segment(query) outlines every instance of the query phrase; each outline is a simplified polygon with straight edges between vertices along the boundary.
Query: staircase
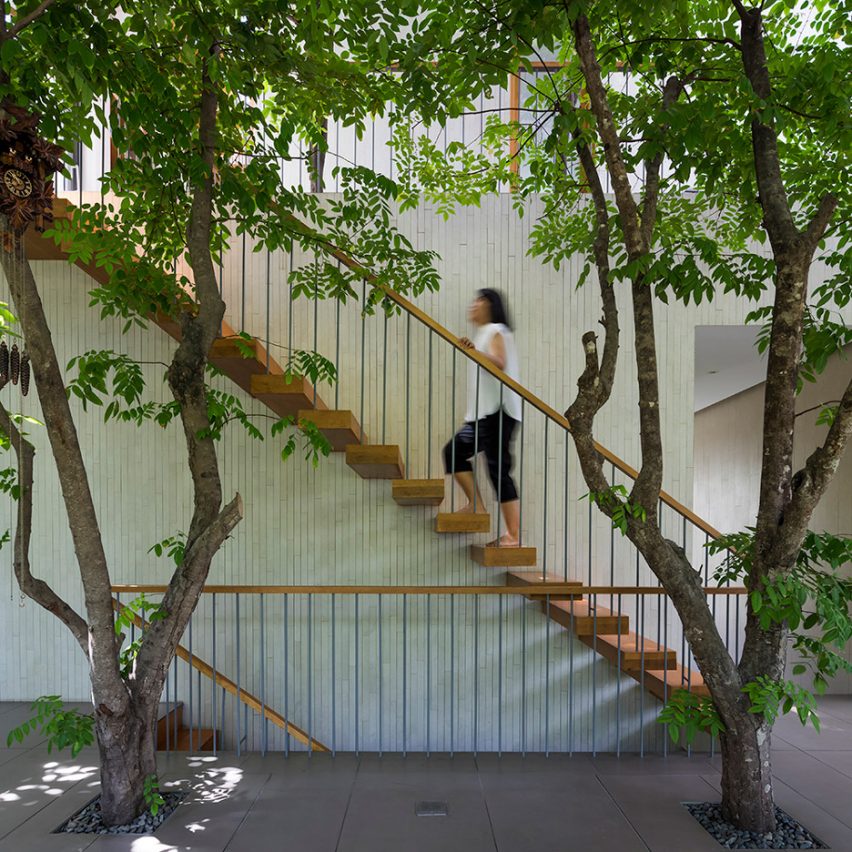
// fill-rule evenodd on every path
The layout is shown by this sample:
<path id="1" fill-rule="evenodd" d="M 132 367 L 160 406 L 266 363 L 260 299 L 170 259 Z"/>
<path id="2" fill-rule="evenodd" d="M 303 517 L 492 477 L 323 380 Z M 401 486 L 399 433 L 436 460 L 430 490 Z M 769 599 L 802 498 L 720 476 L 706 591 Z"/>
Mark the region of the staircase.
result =
<path id="1" fill-rule="evenodd" d="M 392 499 L 402 507 L 438 507 L 445 499 L 444 479 L 407 479 L 401 450 L 398 444 L 371 443 L 352 410 L 330 408 L 307 379 L 297 377 L 288 382 L 280 365 L 257 338 L 241 339 L 234 328 L 223 322 L 221 337 L 212 344 L 209 357 L 211 363 L 249 394 L 267 406 L 276 416 L 295 416 L 298 423 L 311 422 L 327 438 L 334 453 L 343 453 L 348 466 L 361 478 L 390 480 Z M 527 546 L 512 548 L 471 545 L 469 558 L 485 568 L 507 569 L 505 580 L 508 585 L 531 587 L 527 598 L 539 604 L 543 613 L 621 671 L 637 680 L 652 695 L 662 700 L 681 687 L 701 696 L 709 693 L 699 673 L 693 667 L 686 668 L 675 651 L 631 630 L 628 615 L 615 613 L 599 604 L 595 596 L 547 595 L 547 586 L 557 584 L 564 588 L 566 579 L 535 571 L 539 559 L 536 548 Z M 399 294 L 385 288 L 385 295 L 405 312 L 488 371 L 563 430 L 569 428 L 565 418 L 526 389 L 510 379 L 477 353 L 462 349 L 455 336 Z M 440 535 L 486 533 L 491 530 L 490 514 L 436 513 L 433 530 Z M 68 259 L 62 250 L 32 231 L 27 234 L 27 247 L 32 259 Z M 260 702 L 195 658 L 192 664 L 254 709 L 260 710 Z M 720 534 L 664 491 L 660 500 L 712 538 Z M 637 475 L 633 468 L 598 444 L 597 449 L 608 462 L 631 478 Z M 180 329 L 173 320 L 160 316 L 151 318 L 173 338 L 180 339 Z M 77 265 L 103 285 L 110 278 L 104 269 L 77 261 Z M 266 707 L 267 717 L 294 733 L 300 730 Z M 54 203 L 54 217 L 68 216 L 68 203 L 58 198 Z M 179 743 L 186 743 L 180 706 L 170 712 L 178 714 Z M 337 258 L 350 267 L 358 264 L 338 251 Z M 305 741 L 314 749 L 327 750 L 305 734 Z M 180 647 L 178 655 L 188 660 L 188 652 Z M 568 580 L 567 584 L 582 587 L 580 580 Z M 199 747 L 213 739 L 210 732 Z"/>
<path id="2" fill-rule="evenodd" d="M 182 701 L 168 705 L 160 705 L 160 714 L 157 721 L 155 742 L 158 750 L 192 752 L 213 751 L 218 732 L 208 728 L 188 727 L 184 726 L 184 706 Z"/>

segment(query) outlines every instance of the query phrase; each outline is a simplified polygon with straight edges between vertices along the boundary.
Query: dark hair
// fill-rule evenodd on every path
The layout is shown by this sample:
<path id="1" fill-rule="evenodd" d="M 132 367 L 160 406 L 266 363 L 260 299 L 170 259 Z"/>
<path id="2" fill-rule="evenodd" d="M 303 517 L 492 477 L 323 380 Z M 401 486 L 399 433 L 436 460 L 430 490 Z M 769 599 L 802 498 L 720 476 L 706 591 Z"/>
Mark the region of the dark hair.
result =
<path id="1" fill-rule="evenodd" d="M 478 290 L 478 295 L 489 303 L 491 319 L 492 323 L 502 324 L 511 330 L 511 325 L 506 307 L 503 298 L 499 292 L 493 289 L 487 288 Z"/>

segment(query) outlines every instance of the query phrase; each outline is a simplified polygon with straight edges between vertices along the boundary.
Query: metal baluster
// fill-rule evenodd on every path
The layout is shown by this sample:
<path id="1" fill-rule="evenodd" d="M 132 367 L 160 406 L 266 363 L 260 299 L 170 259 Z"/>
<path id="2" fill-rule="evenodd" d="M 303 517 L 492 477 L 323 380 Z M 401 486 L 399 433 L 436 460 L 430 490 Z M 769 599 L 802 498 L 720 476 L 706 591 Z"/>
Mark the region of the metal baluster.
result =
<path id="1" fill-rule="evenodd" d="M 596 721 L 597 717 L 596 686 L 597 650 L 597 594 L 593 594 L 592 599 L 593 625 L 593 649 L 592 672 L 592 750 L 593 756 L 596 756 Z"/>
<path id="2" fill-rule="evenodd" d="M 662 596 L 663 606 L 663 625 L 664 637 L 663 646 L 667 648 L 668 642 L 668 598 L 665 592 Z M 663 707 L 666 706 L 668 699 L 668 683 L 667 670 L 664 670 L 663 677 L 664 682 L 663 691 Z M 668 750 L 668 737 L 663 735 L 663 754 L 667 756 Z"/>
<path id="3" fill-rule="evenodd" d="M 383 671 L 382 648 L 382 597 L 380 593 L 378 596 L 377 627 L 378 655 L 378 755 L 382 758 L 383 751 L 382 747 L 383 743 Z"/>
<path id="4" fill-rule="evenodd" d="M 407 735 L 407 595 L 404 594 L 402 599 L 403 617 L 403 637 L 402 660 L 402 676 L 403 680 L 402 691 L 402 750 L 403 756 L 406 756 Z"/>
<path id="5" fill-rule="evenodd" d="M 217 751 L 217 728 L 216 705 L 215 693 L 216 689 L 216 677 L 217 673 L 216 666 L 216 594 L 212 594 L 212 675 L 211 696 L 213 731 L 213 754 L 216 755 Z"/>
<path id="6" fill-rule="evenodd" d="M 313 350 L 316 355 L 318 351 L 318 304 L 319 300 L 318 295 L 318 263 L 315 262 L 314 271 L 314 297 Z M 315 410 L 317 406 L 318 384 L 318 376 L 313 383 L 313 395 L 312 406 Z"/>
<path id="7" fill-rule="evenodd" d="M 479 594 L 474 597 L 474 704 L 473 727 L 473 753 L 475 758 L 477 753 L 478 739 L 478 703 L 479 679 Z"/>
<path id="8" fill-rule="evenodd" d="M 503 407 L 503 401 L 504 385 L 501 381 L 500 386 L 498 432 L 498 443 L 500 450 L 498 454 L 498 474 L 497 497 L 498 508 L 497 517 L 497 525 L 496 540 L 499 547 L 499 543 L 501 532 L 502 508 L 502 468 L 503 454 L 502 450 L 503 444 L 503 420 L 504 416 Z"/>
<path id="9" fill-rule="evenodd" d="M 456 387 L 456 356 L 457 350 L 453 347 L 452 354 L 452 381 L 451 406 L 452 434 L 455 434 L 456 428 L 456 395 L 455 391 Z M 452 479 L 450 487 L 450 507 L 452 513 L 454 511 L 455 499 L 456 448 L 456 442 L 454 437 L 451 443 L 451 469 Z"/>
<path id="10" fill-rule="evenodd" d="M 354 654 L 355 658 L 354 675 L 354 743 L 356 756 L 359 756 L 359 628 L 359 598 L 356 593 L 354 600 Z"/>
<path id="11" fill-rule="evenodd" d="M 382 390 L 382 438 L 381 443 L 386 445 L 386 426 L 387 404 L 387 345 L 388 325 L 389 317 L 385 308 L 383 330 L 383 363 Z"/>
<path id="12" fill-rule="evenodd" d="M 237 720 L 237 756 L 241 756 L 242 732 L 239 709 L 241 698 L 241 661 L 240 638 L 240 596 L 238 592 L 235 596 L 235 617 L 236 639 L 236 656 Z"/>
<path id="13" fill-rule="evenodd" d="M 593 534 L 592 511 L 592 500 L 589 498 L 588 513 L 588 585 L 593 586 L 592 577 L 592 540 Z"/>
<path id="14" fill-rule="evenodd" d="M 573 755 L 574 735 L 573 723 L 574 717 L 573 711 L 574 687 L 574 611 L 575 599 L 571 599 L 570 604 L 570 615 L 569 622 L 570 626 L 568 635 L 569 649 L 569 706 L 568 710 L 569 724 L 569 756 Z"/>
<path id="15" fill-rule="evenodd" d="M 498 656 L 497 660 L 498 666 L 498 756 L 502 756 L 502 707 L 503 685 L 503 597 L 501 594 L 498 598 Z"/>
<path id="16" fill-rule="evenodd" d="M 427 412 L 427 479 L 431 479 L 432 459 L 432 430 L 433 408 L 433 361 L 432 357 L 433 341 L 433 333 L 429 329 L 428 338 L 428 389 Z"/>
<path id="17" fill-rule="evenodd" d="M 645 631 L 645 595 L 637 594 L 637 606 L 641 600 L 641 620 L 639 620 L 641 625 L 640 633 L 643 639 L 640 655 L 640 694 L 639 709 L 640 731 L 640 757 L 644 757 L 644 720 L 645 690 L 645 647 L 644 643 Z M 637 552 L 637 563 L 638 561 L 638 550 Z"/>
<path id="18" fill-rule="evenodd" d="M 734 659 L 737 664 L 739 662 L 740 652 L 740 596 L 736 595 L 734 604 L 735 610 L 735 654 Z"/>
<path id="19" fill-rule="evenodd" d="M 622 594 L 619 593 L 617 597 L 618 602 L 617 619 L 617 658 L 618 662 L 616 684 L 616 755 L 620 758 L 621 748 L 620 721 L 621 701 L 621 676 L 622 668 L 621 643 Z M 642 637 L 642 649 L 644 653 L 644 637 Z"/>
<path id="20" fill-rule="evenodd" d="M 522 605 L 522 686 L 521 690 L 522 710 L 522 722 L 521 726 L 522 742 L 522 755 L 525 756 L 526 752 L 526 649 L 526 607 Z"/>
<path id="21" fill-rule="evenodd" d="M 480 373 L 481 369 L 478 363 L 476 367 L 475 396 L 475 419 L 474 442 L 473 475 L 473 512 L 476 513 L 477 509 L 477 500 L 478 490 L 476 478 L 476 463 L 478 455 L 479 437 L 479 405 Z"/>
<path id="22" fill-rule="evenodd" d="M 610 585 L 611 587 L 615 585 L 614 573 L 614 567 L 615 561 L 614 557 L 615 545 L 615 529 L 614 525 L 610 524 Z M 611 466 L 611 480 L 613 485 L 615 485 L 616 470 L 614 463 Z M 610 610 L 613 610 L 613 594 L 610 592 Z"/>
<path id="23" fill-rule="evenodd" d="M 430 757 L 431 735 L 431 710 L 430 706 L 431 692 L 431 596 L 427 595 L 426 600 L 426 756 Z"/>
<path id="24" fill-rule="evenodd" d="M 293 286 L 291 274 L 293 272 L 294 260 L 294 252 L 293 243 L 291 242 L 289 253 L 289 263 L 288 278 L 289 300 L 288 325 L 288 351 L 292 356 L 293 346 L 293 325 L 294 321 L 293 312 Z"/>
<path id="25" fill-rule="evenodd" d="M 566 584 L 568 580 L 568 513 L 569 491 L 569 458 L 568 454 L 569 446 L 569 438 L 567 428 L 564 433 L 565 445 L 564 480 L 564 496 L 563 519 L 563 579 Z"/>
<path id="26" fill-rule="evenodd" d="M 451 666 L 450 689 L 450 755 L 452 758 L 454 751 L 454 740 L 455 714 L 454 710 L 455 690 L 455 633 L 454 604 L 455 598 L 452 594 L 450 597 L 450 662 Z"/>
<path id="27" fill-rule="evenodd" d="M 405 388 L 406 408 L 405 419 L 406 423 L 405 428 L 405 441 L 406 445 L 405 456 L 405 476 L 408 478 L 410 469 L 410 389 L 411 385 L 410 374 L 411 350 L 411 315 L 408 314 L 406 320 L 406 379 Z"/>
<path id="28" fill-rule="evenodd" d="M 543 536 L 542 547 L 543 551 L 542 564 L 542 571 L 543 579 L 546 579 L 547 573 L 547 555 L 548 549 L 547 530 L 548 508 L 548 459 L 549 429 L 549 418 L 545 417 L 544 434 L 544 459 L 543 482 L 543 504 L 542 508 L 543 522 Z"/>
<path id="29" fill-rule="evenodd" d="M 170 689 L 168 674 L 168 669 L 165 678 L 165 697 L 166 709 L 165 722 L 166 748 L 167 754 L 171 749 L 171 712 Z"/>
<path id="30" fill-rule="evenodd" d="M 518 487 L 519 491 L 519 547 L 523 545 L 523 510 L 524 504 L 523 493 L 524 451 L 525 423 L 525 401 L 523 397 L 521 399 L 521 419 L 519 429 L 520 459 L 519 460 L 519 483 Z"/>
<path id="31" fill-rule="evenodd" d="M 332 700 L 332 757 L 336 757 L 336 656 L 335 652 L 336 646 L 336 632 L 335 605 L 336 597 L 334 593 L 331 596 L 331 686 L 330 688 Z"/>
<path id="32" fill-rule="evenodd" d="M 246 249 L 247 235 L 244 230 L 242 237 L 241 275 L 241 308 L 240 331 L 245 331 L 246 325 L 246 298 L 247 276 L 247 253 Z"/>
<path id="33" fill-rule="evenodd" d="M 360 405 L 359 416 L 360 426 L 359 443 L 364 444 L 364 426 L 365 414 L 364 409 L 365 387 L 365 367 L 366 327 L 366 282 L 364 282 L 362 293 L 361 341 L 361 366 L 360 389 Z"/>
<path id="34" fill-rule="evenodd" d="M 336 335 L 335 358 L 335 367 L 337 371 L 337 380 L 335 384 L 334 406 L 335 410 L 339 409 L 340 368 L 340 326 L 341 298 L 336 298 Z M 337 262 L 338 273 L 340 273 L 341 263 L 339 258 Z"/>
<path id="35" fill-rule="evenodd" d="M 312 758 L 313 752 L 313 682 L 312 678 L 313 660 L 313 648 L 312 644 L 313 640 L 312 617 L 312 594 L 308 594 L 308 625 L 307 623 L 308 636 L 307 651 L 308 649 L 307 671 L 308 689 L 307 687 L 308 713 L 308 742 L 309 758 Z"/>
<path id="36" fill-rule="evenodd" d="M 261 717 L 262 739 L 262 756 L 265 757 L 268 744 L 268 728 L 266 716 L 265 693 L 265 609 L 264 594 L 262 592 L 259 597 L 260 615 L 260 648 L 261 664 L 260 668 L 261 686 Z"/>
<path id="37" fill-rule="evenodd" d="M 551 601 L 550 594 L 546 594 L 546 620 L 545 673 L 545 729 L 544 734 L 545 756 L 549 758 L 549 721 L 550 701 L 549 697 L 550 693 L 550 644 L 551 624 L 550 605 Z"/>
<path id="38" fill-rule="evenodd" d="M 189 669 L 188 673 L 189 689 L 189 714 L 190 718 L 189 735 L 189 752 L 193 753 L 193 726 L 194 722 L 193 703 L 192 673 L 193 669 L 193 653 L 192 630 L 193 617 L 190 617 L 188 630 L 189 632 L 188 639 Z"/>
<path id="39" fill-rule="evenodd" d="M 175 703 L 176 710 L 179 704 L 178 695 L 178 661 L 177 657 L 173 657 L 172 665 L 173 673 L 173 684 Z M 176 711 L 174 715 L 174 729 L 173 734 L 176 751 L 178 747 L 178 715 Z"/>
<path id="40" fill-rule="evenodd" d="M 290 747 L 289 722 L 288 701 L 289 667 L 289 650 L 288 621 L 289 599 L 286 593 L 283 599 L 284 663 L 284 682 L 283 686 L 284 692 L 283 698 L 285 723 L 284 728 L 284 741 L 285 757 L 289 757 Z"/>

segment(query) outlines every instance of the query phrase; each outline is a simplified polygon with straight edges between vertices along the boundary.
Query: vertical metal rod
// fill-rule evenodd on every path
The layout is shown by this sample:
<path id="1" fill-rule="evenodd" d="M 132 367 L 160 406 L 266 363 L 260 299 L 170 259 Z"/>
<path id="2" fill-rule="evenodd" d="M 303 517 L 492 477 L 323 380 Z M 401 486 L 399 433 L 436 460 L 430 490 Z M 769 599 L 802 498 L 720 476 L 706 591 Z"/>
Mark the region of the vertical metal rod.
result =
<path id="1" fill-rule="evenodd" d="M 640 655 L 640 692 L 639 711 L 640 733 L 640 757 L 644 757 L 644 723 L 645 687 L 645 646 L 644 642 L 645 630 L 645 595 L 637 595 L 637 605 L 641 600 L 641 605 L 640 634 L 643 639 Z"/>
<path id="2" fill-rule="evenodd" d="M 664 592 L 663 597 L 663 646 L 667 648 L 668 642 L 668 598 Z M 668 683 L 667 670 L 664 670 L 663 699 L 663 707 L 666 706 L 668 699 Z M 666 756 L 668 752 L 668 737 L 663 735 L 663 752 Z"/>
<path id="3" fill-rule="evenodd" d="M 317 263 L 315 263 L 314 270 L 314 306 L 313 339 L 313 352 L 316 354 L 318 350 L 318 304 L 319 300 L 318 295 L 318 276 Z M 313 381 L 313 393 L 312 406 L 315 410 L 317 406 L 318 384 L 318 380 Z"/>
<path id="4" fill-rule="evenodd" d="M 247 275 L 247 261 L 246 263 L 247 254 L 246 249 L 247 235 L 244 230 L 242 237 L 241 277 L 241 308 L 240 331 L 245 331 L 246 323 L 246 297 Z"/>
<path id="5" fill-rule="evenodd" d="M 593 594 L 592 599 L 593 625 L 593 654 L 591 674 L 592 674 L 592 754 L 596 757 L 596 731 L 597 709 L 596 682 L 597 656 L 597 594 Z"/>
<path id="6" fill-rule="evenodd" d="M 212 711 L 213 735 L 213 754 L 216 755 L 217 751 L 217 728 L 216 705 L 216 677 L 217 673 L 216 666 L 216 594 L 212 594 L 212 674 L 211 697 Z"/>
<path id="7" fill-rule="evenodd" d="M 189 752 L 193 753 L 193 725 L 194 721 L 193 704 L 193 689 L 192 685 L 193 657 L 192 626 L 193 619 L 191 616 L 188 629 L 189 633 L 188 640 L 189 666 L 188 674 L 189 688 L 188 692 L 189 696 L 189 715 L 190 719 L 189 734 Z"/>
<path id="8" fill-rule="evenodd" d="M 480 606 L 479 595 L 476 595 L 474 599 L 474 682 L 473 687 L 474 691 L 473 734 L 473 753 L 475 758 L 477 753 L 478 739 L 478 708 L 479 686 L 479 610 Z"/>
<path id="9" fill-rule="evenodd" d="M 503 446 L 503 421 L 504 417 L 503 404 L 504 385 L 501 381 L 500 386 L 498 430 L 498 445 L 499 449 L 498 458 L 498 474 L 497 497 L 498 508 L 497 515 L 497 524 L 496 541 L 499 547 L 499 543 L 501 532 L 502 508 L 502 470 L 503 454 L 502 450 Z"/>
<path id="10" fill-rule="evenodd" d="M 546 417 L 544 427 L 544 458 L 543 481 L 543 498 L 542 513 L 543 517 L 542 562 L 542 574 L 545 579 L 547 575 L 547 560 L 548 546 L 547 531 L 548 509 L 548 455 L 549 433 L 549 418 Z"/>
<path id="11" fill-rule="evenodd" d="M 588 585 L 593 586 L 592 577 L 592 553 L 593 549 L 592 545 L 593 533 L 592 510 L 592 500 L 589 498 L 588 513 Z"/>
<path id="12" fill-rule="evenodd" d="M 433 333 L 430 328 L 428 335 L 428 389 L 427 412 L 427 479 L 431 479 L 432 459 L 432 430 L 433 408 L 433 359 L 432 355 L 433 345 Z"/>
<path id="13" fill-rule="evenodd" d="M 524 452 L 525 426 L 525 401 L 523 397 L 521 399 L 521 419 L 519 429 L 519 444 L 520 448 L 519 473 L 519 547 L 523 545 L 523 509 L 524 505 L 523 492 Z"/>
<path id="14" fill-rule="evenodd" d="M 308 722 L 307 728 L 308 738 L 309 759 L 313 754 L 313 640 L 312 617 L 312 602 L 313 598 L 312 594 L 308 594 L 308 620 L 307 624 L 308 636 L 307 648 L 308 652 L 307 669 L 307 682 Z"/>
<path id="15" fill-rule="evenodd" d="M 451 372 L 452 376 L 451 387 L 451 408 L 452 434 L 455 434 L 456 428 L 456 395 L 455 391 L 456 387 L 456 355 L 457 351 L 454 347 L 452 350 L 452 367 Z M 456 450 L 456 442 L 454 437 L 451 443 L 451 468 L 452 480 L 450 486 L 450 507 L 452 513 L 454 511 L 455 497 Z"/>
<path id="16" fill-rule="evenodd" d="M 735 663 L 739 664 L 740 652 L 740 603 L 739 596 L 736 596 L 734 601 L 735 615 L 735 652 L 734 659 Z"/>
<path id="17" fill-rule="evenodd" d="M 618 602 L 617 621 L 617 656 L 618 664 L 617 669 L 616 692 L 616 755 L 620 758 L 621 748 L 620 728 L 621 692 L 621 672 L 622 668 L 621 645 L 621 627 L 622 605 L 622 595 L 620 592 L 617 597 Z M 639 636 L 636 641 L 643 641 Z"/>
<path id="18" fill-rule="evenodd" d="M 610 587 L 615 585 L 614 575 L 615 553 L 615 527 L 610 523 Z M 611 481 L 614 486 L 615 484 L 616 470 L 614 463 L 611 466 Z M 611 611 L 613 607 L 613 596 L 611 593 L 610 596 L 609 607 Z"/>
<path id="19" fill-rule="evenodd" d="M 455 699 L 455 630 L 454 605 L 455 597 L 451 595 L 450 598 L 450 664 L 451 668 L 450 675 L 450 755 L 452 756 L 454 752 L 455 730 L 455 709 L 454 705 Z"/>
<path id="20" fill-rule="evenodd" d="M 406 377 L 405 388 L 406 402 L 405 425 L 405 477 L 410 476 L 410 417 L 411 379 L 410 375 L 411 363 L 411 314 L 407 314 L 406 321 Z"/>
<path id="21" fill-rule="evenodd" d="M 498 673 L 498 737 L 497 748 L 498 756 L 502 756 L 502 709 L 503 687 L 503 597 L 501 594 L 498 598 L 498 653 L 497 657 Z"/>
<path id="22" fill-rule="evenodd" d="M 526 606 L 522 606 L 522 679 L 521 694 L 522 708 L 521 731 L 521 747 L 522 755 L 525 756 L 526 752 L 526 696 L 527 692 L 526 687 Z"/>
<path id="23" fill-rule="evenodd" d="M 330 687 L 332 702 L 332 740 L 331 744 L 332 756 L 336 757 L 336 616 L 336 597 L 333 593 L 331 596 L 331 682 Z"/>
<path id="24" fill-rule="evenodd" d="M 340 330 L 341 298 L 336 298 L 336 336 L 335 359 L 335 367 L 337 371 L 337 380 L 335 383 L 335 402 L 334 404 L 335 410 L 339 409 L 340 368 Z M 338 273 L 341 266 L 340 260 L 337 261 Z"/>
<path id="25" fill-rule="evenodd" d="M 265 604 L 264 595 L 262 592 L 259 597 L 260 617 L 260 648 L 261 664 L 260 668 L 261 688 L 261 718 L 262 740 L 262 756 L 266 755 L 268 740 L 268 727 L 266 715 L 266 708 L 265 697 L 266 693 L 265 674 Z"/>
<path id="26" fill-rule="evenodd" d="M 225 710 L 226 692 L 224 688 L 225 687 L 221 687 L 221 711 L 220 716 L 222 727 L 222 740 L 223 746 L 225 741 Z"/>
<path id="27" fill-rule="evenodd" d="M 544 742 L 545 756 L 549 758 L 549 727 L 550 705 L 550 646 L 551 624 L 551 613 L 550 609 L 551 599 L 549 593 L 546 596 L 546 633 L 545 656 L 545 719 Z"/>
<path id="28" fill-rule="evenodd" d="M 359 416 L 360 428 L 359 443 L 364 444 L 364 422 L 365 418 L 364 405 L 365 390 L 366 328 L 366 282 L 364 282 L 362 294 L 361 340 L 361 362 L 360 391 L 360 403 Z"/>
<path id="29" fill-rule="evenodd" d="M 286 593 L 283 600 L 284 666 L 283 699 L 284 705 L 283 707 L 285 720 L 284 731 L 284 743 L 285 757 L 289 757 L 290 747 L 289 722 L 289 711 L 288 707 L 289 687 L 289 619 L 288 615 L 289 609 L 289 599 Z"/>
<path id="30" fill-rule="evenodd" d="M 570 611 L 568 639 L 569 645 L 569 705 L 568 709 L 569 727 L 569 756 L 573 755 L 574 745 L 574 716 L 573 712 L 574 692 L 574 648 L 575 644 L 574 637 L 574 600 L 572 599 L 570 603 Z"/>
<path id="31" fill-rule="evenodd" d="M 382 648 L 382 596 L 378 595 L 377 635 L 378 643 L 378 753 L 380 758 L 382 756 L 383 718 L 383 671 Z"/>
<path id="32" fill-rule="evenodd" d="M 294 318 L 293 314 L 294 310 L 293 303 L 293 286 L 291 274 L 293 272 L 294 258 L 294 252 L 293 243 L 291 242 L 289 253 L 288 286 L 289 293 L 288 322 L 288 354 L 292 354 L 293 348 L 293 334 Z"/>
<path id="33" fill-rule="evenodd" d="M 564 433 L 565 445 L 564 478 L 563 519 L 563 579 L 567 584 L 568 578 L 568 563 L 569 559 L 568 548 L 568 513 L 569 491 L 569 439 L 568 432 L 566 429 Z"/>
<path id="34" fill-rule="evenodd" d="M 404 594 L 402 600 L 403 632 L 402 663 L 402 750 L 403 756 L 406 756 L 407 744 L 407 650 L 408 646 L 407 639 L 407 595 Z"/>
<path id="35" fill-rule="evenodd" d="M 173 657 L 173 686 L 175 702 L 175 706 L 177 707 L 179 703 L 178 696 L 178 657 Z M 176 712 L 174 715 L 174 729 L 173 733 L 175 746 L 177 750 L 178 744 L 178 717 Z"/>
<path id="36" fill-rule="evenodd" d="M 171 712 L 170 685 L 168 675 L 166 671 L 165 684 L 165 699 L 166 707 L 165 725 L 166 741 L 166 750 L 168 753 L 171 749 Z"/>
<path id="37" fill-rule="evenodd" d="M 388 315 L 385 310 L 383 329 L 383 352 L 382 401 L 382 438 L 381 443 L 386 445 L 386 426 L 387 404 L 387 373 L 388 369 L 387 358 Z"/>
<path id="38" fill-rule="evenodd" d="M 426 714 L 426 754 L 429 758 L 431 749 L 431 633 L 431 596 L 427 595 L 426 598 Z"/>
<path id="39" fill-rule="evenodd" d="M 473 475 L 474 480 L 473 489 L 473 512 L 476 513 L 477 509 L 477 500 L 478 488 L 476 484 L 476 465 L 479 449 L 479 430 L 480 426 L 479 419 L 479 401 L 480 379 L 480 367 L 477 363 L 476 370 L 475 393 L 475 417 L 474 440 Z"/>
<path id="40" fill-rule="evenodd" d="M 241 756 L 242 736 L 242 730 L 240 717 L 241 687 L 241 660 L 240 637 L 240 594 L 235 594 L 235 619 L 236 641 L 236 676 L 237 698 L 237 756 Z"/>
<path id="41" fill-rule="evenodd" d="M 359 598 L 356 593 L 354 600 L 354 656 L 355 660 L 354 673 L 354 744 L 356 757 L 359 753 Z"/>

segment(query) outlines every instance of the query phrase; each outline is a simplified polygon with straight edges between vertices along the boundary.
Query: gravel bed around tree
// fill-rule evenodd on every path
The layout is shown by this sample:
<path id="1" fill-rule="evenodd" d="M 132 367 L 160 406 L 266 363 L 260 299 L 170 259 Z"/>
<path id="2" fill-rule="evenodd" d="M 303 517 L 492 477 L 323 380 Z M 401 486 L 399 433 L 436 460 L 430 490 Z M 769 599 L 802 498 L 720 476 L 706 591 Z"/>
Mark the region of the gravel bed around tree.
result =
<path id="1" fill-rule="evenodd" d="M 108 827 L 103 823 L 100 805 L 100 796 L 93 800 L 56 829 L 54 833 L 81 833 L 105 835 L 148 834 L 156 830 L 176 809 L 186 795 L 185 791 L 163 792 L 164 804 L 160 807 L 155 817 L 148 810 L 132 822 L 122 826 Z"/>
<path id="2" fill-rule="evenodd" d="M 829 848 L 797 821 L 787 814 L 780 807 L 775 808 L 777 824 L 775 832 L 764 833 L 740 830 L 722 818 L 721 805 L 717 803 L 704 803 L 684 802 L 685 807 L 697 820 L 720 844 L 723 848 L 732 849 L 824 849 Z"/>

